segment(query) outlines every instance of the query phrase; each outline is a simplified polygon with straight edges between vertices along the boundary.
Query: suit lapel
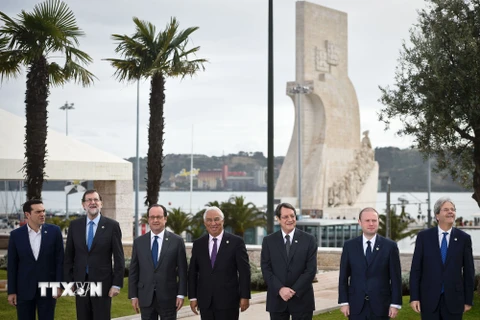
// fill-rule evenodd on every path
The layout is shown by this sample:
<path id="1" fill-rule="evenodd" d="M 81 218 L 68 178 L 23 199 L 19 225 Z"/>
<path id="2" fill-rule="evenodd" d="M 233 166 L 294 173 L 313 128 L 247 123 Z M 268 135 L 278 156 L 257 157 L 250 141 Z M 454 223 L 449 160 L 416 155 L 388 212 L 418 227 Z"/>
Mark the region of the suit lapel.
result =
<path id="1" fill-rule="evenodd" d="M 86 240 L 87 224 L 86 226 L 87 221 L 87 217 L 86 216 L 78 219 L 81 220 L 81 224 L 80 225 L 81 229 L 79 233 L 80 241 L 86 252 L 87 251 L 88 253 L 88 248 Z"/>
<path id="2" fill-rule="evenodd" d="M 229 249 L 228 248 L 230 241 L 230 234 L 224 231 L 224 233 L 222 239 L 222 240 L 218 249 L 216 258 L 215 263 L 212 269 L 214 269 L 218 263 L 217 262 L 218 260 L 224 258 L 222 257 L 226 255 L 227 254 L 223 252 L 225 252 Z M 207 248 L 209 244 L 207 239 L 207 241 Z M 210 260 L 210 255 L 209 258 Z"/>
<path id="3" fill-rule="evenodd" d="M 169 233 L 166 229 L 164 233 L 164 239 L 163 237 L 162 243 L 159 260 L 157 265 L 157 269 L 161 264 L 162 262 L 164 257 L 169 249 L 170 244 L 169 237 Z M 153 259 L 152 262 L 153 264 Z"/>
<path id="4" fill-rule="evenodd" d="M 429 241 L 432 241 L 432 246 L 435 253 L 435 257 L 436 255 L 438 260 L 439 265 L 444 266 L 441 255 L 441 253 L 439 241 L 439 237 L 438 232 L 439 232 L 439 228 L 438 226 L 435 228 L 431 228 L 431 234 L 429 238 Z"/>
<path id="5" fill-rule="evenodd" d="M 360 236 L 356 238 L 355 242 L 357 247 L 355 251 L 360 253 L 361 261 L 363 261 L 363 264 L 366 269 L 368 266 L 363 245 L 363 236 Z"/>
<path id="6" fill-rule="evenodd" d="M 139 241 L 142 241 L 139 244 L 139 249 L 142 248 L 146 248 L 148 263 L 152 266 L 152 270 L 154 267 L 152 255 L 151 240 L 152 234 L 151 236 L 151 231 L 150 231 L 140 238 L 139 237 Z"/>
<path id="7" fill-rule="evenodd" d="M 294 237 L 292 240 L 289 255 L 288 257 L 286 255 L 286 249 L 284 249 L 285 253 L 285 256 L 289 259 L 287 259 L 288 263 L 293 257 L 294 256 L 297 249 L 302 243 L 302 236 L 301 232 L 297 229 L 295 229 Z"/>
<path id="8" fill-rule="evenodd" d="M 99 220 L 97 228 L 95 233 L 90 251 L 92 251 L 95 247 L 98 240 L 97 239 L 104 233 L 106 229 L 106 225 L 107 219 L 102 216 L 100 216 L 100 220 Z M 84 231 L 84 236 L 86 237 L 85 233 Z M 86 220 L 85 222 L 85 227 L 86 225 Z"/>
<path id="9" fill-rule="evenodd" d="M 24 228 L 21 233 L 21 240 L 26 243 L 29 249 L 28 251 L 30 256 L 33 261 L 35 261 L 32 248 L 30 242 L 29 235 L 29 231 L 27 226 L 26 224 L 21 228 Z"/>
<path id="10" fill-rule="evenodd" d="M 280 252 L 281 255 L 285 262 L 285 263 L 289 264 L 287 263 L 289 262 L 286 254 L 285 241 L 283 237 L 282 231 L 280 230 L 279 232 L 278 230 L 275 236 L 274 241 L 276 244 L 278 252 Z M 292 250 L 292 247 L 289 249 Z"/>
<path id="11" fill-rule="evenodd" d="M 372 256 L 369 265 L 367 260 L 367 264 L 368 266 L 372 265 L 380 250 L 383 242 L 383 238 L 379 235 L 377 234 L 376 240 L 374 245 L 372 247 Z M 363 242 L 362 244 L 362 250 L 363 248 Z"/>
<path id="12" fill-rule="evenodd" d="M 47 232 L 50 231 L 51 231 L 47 226 L 45 223 L 42 227 L 41 232 L 41 240 L 38 257 L 40 257 L 42 256 L 42 252 L 46 249 L 44 249 L 47 244 L 48 239 L 52 236 Z"/>
<path id="13" fill-rule="evenodd" d="M 447 253 L 445 265 L 446 267 L 447 265 L 451 259 L 451 258 L 457 250 L 458 240 L 456 236 L 456 228 L 452 228 L 452 230 L 450 236 L 449 242 L 447 250 Z"/>

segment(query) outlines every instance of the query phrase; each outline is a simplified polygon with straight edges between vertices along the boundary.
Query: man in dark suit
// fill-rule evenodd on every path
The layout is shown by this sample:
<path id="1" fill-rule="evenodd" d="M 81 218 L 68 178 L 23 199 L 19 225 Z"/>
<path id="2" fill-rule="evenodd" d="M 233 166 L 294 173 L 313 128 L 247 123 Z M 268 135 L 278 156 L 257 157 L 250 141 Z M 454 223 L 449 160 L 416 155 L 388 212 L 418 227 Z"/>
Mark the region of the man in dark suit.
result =
<path id="1" fill-rule="evenodd" d="M 288 320 L 291 315 L 293 320 L 311 320 L 315 306 L 314 294 L 312 283 L 317 271 L 317 252 L 318 248 L 315 237 L 296 228 L 296 212 L 294 207 L 287 203 L 281 203 L 276 207 L 275 214 L 282 230 L 267 236 L 263 239 L 261 255 L 261 268 L 264 279 L 267 285 L 267 297 L 266 310 L 270 312 L 270 320 Z"/>
<path id="2" fill-rule="evenodd" d="M 157 320 L 159 315 L 162 320 L 174 320 L 178 311 L 183 306 L 184 298 L 187 293 L 187 264 L 184 240 L 179 236 L 164 229 L 167 221 L 167 210 L 163 205 L 155 204 L 148 208 L 147 215 L 151 231 L 135 240 L 133 246 L 129 275 L 129 296 L 134 310 L 138 313 L 140 307 L 142 320 Z"/>
<path id="3" fill-rule="evenodd" d="M 398 247 L 396 243 L 377 234 L 379 223 L 379 214 L 374 208 L 367 207 L 360 211 L 358 222 L 363 231 L 363 235 L 345 242 L 341 257 L 339 277 L 339 297 L 338 301 L 341 306 L 341 312 L 351 320 L 380 319 L 395 318 L 402 304 L 402 289 L 401 268 Z"/>
<path id="4" fill-rule="evenodd" d="M 208 233 L 200 238 L 193 242 L 192 253 L 188 275 L 188 292 L 190 300 L 190 307 L 196 315 L 200 309 L 201 320 L 234 320 L 239 318 L 239 307 L 242 312 L 249 308 L 250 290 L 250 266 L 245 244 L 242 238 L 223 231 L 224 213 L 217 207 L 208 207 L 204 214 L 204 223 Z"/>
<path id="5" fill-rule="evenodd" d="M 39 282 L 61 282 L 63 278 L 63 260 L 64 256 L 62 234 L 58 226 L 45 223 L 45 210 L 41 200 L 28 200 L 23 206 L 23 211 L 28 222 L 23 226 L 10 232 L 8 248 L 8 264 L 7 268 L 8 280 L 8 303 L 17 308 L 17 316 L 19 320 L 34 320 L 36 308 L 39 320 L 53 320 L 56 301 L 55 299 L 61 295 L 60 289 L 52 293 L 51 289 L 47 289 L 47 297 L 40 297 Z"/>
<path id="6" fill-rule="evenodd" d="M 76 296 L 76 311 L 78 320 L 110 320 L 111 298 L 117 295 L 123 285 L 124 267 L 124 253 L 121 239 L 122 235 L 119 222 L 101 215 L 102 199 L 96 190 L 87 190 L 82 197 L 82 203 L 87 215 L 71 222 L 68 233 L 65 252 L 64 277 L 66 282 L 102 282 L 102 297 Z M 114 264 L 112 268 L 112 255 Z"/>
<path id="7" fill-rule="evenodd" d="M 472 243 L 470 235 L 454 227 L 456 215 L 456 207 L 449 197 L 442 197 L 435 202 L 434 209 L 435 217 L 439 226 L 418 232 L 410 273 L 410 305 L 416 312 L 421 313 L 421 318 L 428 320 L 444 319 L 453 320 L 462 319 L 463 313 L 471 309 L 473 303 L 474 283 L 474 265 L 472 251 Z"/>

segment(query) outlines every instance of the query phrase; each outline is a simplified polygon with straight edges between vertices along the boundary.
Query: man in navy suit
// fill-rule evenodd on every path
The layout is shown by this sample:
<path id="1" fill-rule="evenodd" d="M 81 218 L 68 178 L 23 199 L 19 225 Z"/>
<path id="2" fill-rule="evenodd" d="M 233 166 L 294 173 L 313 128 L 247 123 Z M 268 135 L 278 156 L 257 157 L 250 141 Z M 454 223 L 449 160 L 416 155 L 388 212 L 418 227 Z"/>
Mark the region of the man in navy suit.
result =
<path id="1" fill-rule="evenodd" d="M 41 297 L 38 282 L 61 282 L 63 278 L 63 260 L 64 256 L 62 235 L 59 227 L 55 225 L 45 224 L 45 210 L 41 200 L 28 200 L 23 206 L 23 211 L 28 222 L 23 226 L 11 232 L 8 247 L 8 264 L 7 268 L 8 280 L 8 303 L 17 308 L 17 316 L 19 320 L 35 320 L 35 311 L 37 310 L 39 320 L 53 320 L 56 302 L 56 298 L 62 294 L 60 289 L 52 294 L 52 290 L 48 288 L 46 297 Z"/>
<path id="2" fill-rule="evenodd" d="M 102 282 L 102 297 L 80 296 L 76 295 L 76 306 L 77 320 L 111 320 L 111 299 L 118 295 L 123 284 L 124 272 L 124 253 L 122 243 L 122 233 L 118 222 L 105 216 L 101 215 L 102 197 L 94 189 L 85 191 L 82 200 L 83 207 L 86 212 L 86 216 L 73 220 L 70 225 L 67 237 L 65 252 L 64 275 L 66 282 Z"/>
<path id="3" fill-rule="evenodd" d="M 341 257 L 339 277 L 339 297 L 338 301 L 341 306 L 341 312 L 351 320 L 380 319 L 395 318 L 402 304 L 401 268 L 398 248 L 396 243 L 377 234 L 379 223 L 379 214 L 374 208 L 367 207 L 360 211 L 358 221 L 364 233 L 360 236 L 345 242 Z"/>
<path id="4" fill-rule="evenodd" d="M 425 320 L 435 320 L 439 319 L 450 320 L 462 319 L 463 313 L 471 309 L 473 303 L 474 285 L 474 265 L 472 251 L 472 243 L 470 235 L 454 227 L 456 215 L 456 207 L 449 197 L 442 197 L 435 202 L 434 209 L 435 217 L 439 226 L 418 232 L 410 273 L 410 305 L 416 312 L 421 313 L 421 318 Z"/>
<path id="5" fill-rule="evenodd" d="M 238 236 L 225 232 L 223 228 L 224 220 L 224 213 L 217 207 L 208 207 L 204 214 L 204 223 L 208 233 L 200 238 L 193 242 L 191 259 L 188 272 L 188 292 L 191 310 L 197 315 L 200 309 L 201 320 L 234 320 L 239 318 L 239 307 L 242 312 L 249 308 L 250 290 L 250 282 L 251 274 L 248 256 L 244 240 Z"/>
<path id="6" fill-rule="evenodd" d="M 187 293 L 187 264 L 184 240 L 179 236 L 165 229 L 167 221 L 167 210 L 163 205 L 155 204 L 147 209 L 147 216 L 151 231 L 134 240 L 129 275 L 129 290 L 128 295 L 137 314 L 141 308 L 141 318 L 145 320 L 157 320 L 159 315 L 162 320 L 173 320 L 177 318 L 177 312 L 183 306 L 184 298 Z"/>
<path id="7" fill-rule="evenodd" d="M 287 203 L 282 203 L 277 206 L 275 213 L 281 228 L 280 230 L 267 236 L 263 239 L 261 255 L 261 266 L 263 277 L 267 285 L 267 297 L 266 310 L 270 312 L 270 320 L 288 320 L 291 315 L 293 320 L 311 320 L 315 306 L 314 294 L 312 283 L 317 271 L 317 255 L 318 247 L 315 237 L 296 228 L 296 212 L 294 207 Z"/>

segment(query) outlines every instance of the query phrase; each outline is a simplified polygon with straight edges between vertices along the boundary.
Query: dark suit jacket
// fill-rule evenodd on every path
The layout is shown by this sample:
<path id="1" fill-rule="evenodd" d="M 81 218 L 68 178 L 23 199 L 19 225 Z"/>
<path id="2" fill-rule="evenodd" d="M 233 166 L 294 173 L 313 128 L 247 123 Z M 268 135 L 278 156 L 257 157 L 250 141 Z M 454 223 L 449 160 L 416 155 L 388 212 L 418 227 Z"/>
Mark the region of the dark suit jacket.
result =
<path id="1" fill-rule="evenodd" d="M 43 224 L 41 232 L 41 243 L 38 257 L 35 261 L 28 234 L 28 229 L 26 225 L 14 230 L 10 234 L 8 249 L 8 265 L 7 269 L 8 279 L 8 294 L 17 294 L 17 300 L 34 300 L 38 286 L 38 282 L 59 282 L 63 281 L 63 263 L 64 255 L 62 235 L 59 226 L 48 224 Z M 50 295 L 51 290 L 47 290 Z"/>
<path id="2" fill-rule="evenodd" d="M 122 287 L 125 267 L 123 247 L 121 239 L 122 235 L 118 222 L 112 219 L 102 216 L 100 218 L 90 252 L 86 243 L 86 216 L 71 221 L 68 232 L 65 252 L 64 275 L 65 281 L 70 282 L 76 281 L 81 282 L 85 281 L 86 271 L 87 264 L 89 269 L 88 281 L 93 282 L 102 282 L 102 296 L 106 297 L 112 285 Z M 112 254 L 114 263 L 112 267 Z"/>
<path id="3" fill-rule="evenodd" d="M 311 235 L 295 228 L 294 238 L 292 239 L 289 258 L 287 258 L 283 236 L 281 230 L 267 236 L 263 239 L 261 255 L 261 266 L 263 277 L 267 285 L 267 299 L 266 310 L 270 312 L 283 312 L 288 308 L 289 313 L 303 312 L 307 312 L 315 310 L 315 303 L 312 283 L 317 271 L 317 253 L 318 247 L 315 238 Z M 279 292 L 282 287 L 288 287 L 292 289 L 296 292 L 295 296 L 286 302 L 280 297 Z"/>
<path id="4" fill-rule="evenodd" d="M 154 268 L 151 250 L 151 232 L 141 236 L 134 240 L 129 273 L 129 298 L 139 298 L 139 307 L 147 307 L 151 305 L 155 289 L 157 303 L 161 306 L 171 307 L 175 307 L 177 295 L 187 296 L 187 266 L 185 246 L 184 241 L 180 236 L 165 230 L 164 237 L 161 248 L 159 260 L 156 268 Z"/>
<path id="5" fill-rule="evenodd" d="M 368 264 L 364 253 L 362 236 L 353 239 L 345 242 L 342 253 L 340 265 L 339 280 L 339 303 L 349 302 L 350 314 L 360 314 L 365 301 L 365 296 L 369 296 L 370 306 L 374 314 L 378 316 L 388 317 L 390 304 L 402 305 L 402 289 L 401 268 L 398 247 L 396 243 L 377 234 L 376 242 L 372 249 L 372 256 L 370 264 Z"/>
<path id="6" fill-rule="evenodd" d="M 240 298 L 250 299 L 250 281 L 251 277 L 249 259 L 243 239 L 230 233 L 224 232 L 213 269 L 210 260 L 208 243 L 209 235 L 205 235 L 193 242 L 192 253 L 190 261 L 188 276 L 188 294 L 190 299 L 197 298 L 199 309 L 205 309 L 209 308 L 222 309 L 239 308 L 239 304 Z"/>
<path id="7" fill-rule="evenodd" d="M 469 305 L 473 305 L 474 281 L 474 265 L 472 251 L 472 244 L 470 235 L 456 228 L 452 228 L 449 243 L 445 266 L 441 259 L 440 247 L 438 233 L 438 227 L 434 227 L 418 233 L 411 267 L 410 278 L 410 291 L 411 301 L 419 300 L 422 312 L 433 312 L 436 308 L 440 299 L 442 283 L 444 283 L 444 299 L 447 307 L 450 313 L 463 313 L 465 304 Z"/>

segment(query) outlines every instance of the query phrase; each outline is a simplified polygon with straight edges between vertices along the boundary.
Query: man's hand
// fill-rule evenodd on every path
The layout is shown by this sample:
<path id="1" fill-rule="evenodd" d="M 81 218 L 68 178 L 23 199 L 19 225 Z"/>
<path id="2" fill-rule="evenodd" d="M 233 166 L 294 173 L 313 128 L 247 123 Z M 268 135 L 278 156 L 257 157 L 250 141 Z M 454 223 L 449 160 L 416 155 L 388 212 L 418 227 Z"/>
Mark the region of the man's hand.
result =
<path id="1" fill-rule="evenodd" d="M 108 296 L 112 298 L 112 297 L 117 296 L 120 292 L 121 291 L 117 288 L 111 287 L 109 291 L 109 292 Z"/>
<path id="2" fill-rule="evenodd" d="M 138 298 L 133 298 L 132 300 L 131 298 L 131 303 L 134 310 L 137 314 L 138 314 L 140 310 L 139 311 L 139 307 Z"/>
<path id="3" fill-rule="evenodd" d="M 465 304 L 464 307 L 464 312 L 470 311 L 469 310 L 473 307 L 470 305 Z"/>
<path id="4" fill-rule="evenodd" d="M 249 307 L 249 299 L 243 298 L 241 298 L 240 301 L 240 308 L 241 312 L 242 312 L 248 309 Z"/>
<path id="5" fill-rule="evenodd" d="M 410 304 L 411 307 L 415 312 L 420 313 L 421 311 L 420 305 L 420 301 L 416 300 L 415 301 L 411 301 Z"/>
<path id="6" fill-rule="evenodd" d="M 342 306 L 341 306 L 340 310 L 345 317 L 349 317 L 350 314 L 349 305 L 344 305 Z"/>
<path id="7" fill-rule="evenodd" d="M 62 295 L 63 291 L 61 288 L 57 288 L 57 294 L 53 296 L 54 299 L 58 299 Z"/>
<path id="8" fill-rule="evenodd" d="M 393 319 L 394 318 L 397 316 L 399 309 L 398 309 L 394 307 L 390 307 L 389 312 L 389 317 Z"/>
<path id="9" fill-rule="evenodd" d="M 184 298 L 181 298 L 177 297 L 176 300 L 176 311 L 178 312 L 182 307 L 184 302 Z"/>
<path id="10" fill-rule="evenodd" d="M 190 307 L 193 313 L 196 313 L 194 314 L 198 315 L 198 304 L 197 300 L 193 300 L 195 301 L 190 301 Z"/>
<path id="11" fill-rule="evenodd" d="M 15 294 L 9 294 L 7 298 L 8 299 L 8 303 L 13 306 L 15 307 L 17 304 L 17 295 Z"/>
<path id="12" fill-rule="evenodd" d="M 284 301 L 288 301 L 289 300 L 294 296 L 296 292 L 290 288 L 286 287 L 282 287 L 279 292 L 279 294 Z"/>

